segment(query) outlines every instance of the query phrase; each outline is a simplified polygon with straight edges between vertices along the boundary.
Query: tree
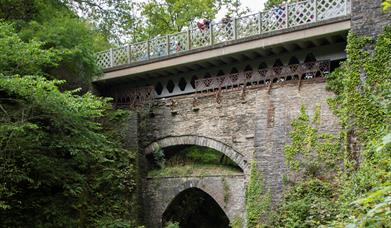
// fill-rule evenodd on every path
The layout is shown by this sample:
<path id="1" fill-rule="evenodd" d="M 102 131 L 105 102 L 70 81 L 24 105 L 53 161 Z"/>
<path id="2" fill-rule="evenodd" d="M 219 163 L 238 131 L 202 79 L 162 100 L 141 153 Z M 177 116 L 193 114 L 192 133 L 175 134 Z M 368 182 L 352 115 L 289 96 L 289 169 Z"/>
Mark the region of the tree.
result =
<path id="1" fill-rule="evenodd" d="M 264 7 L 266 11 L 267 10 L 273 8 L 273 7 L 281 4 L 285 1 L 283 0 L 266 0 L 268 1 L 264 3 Z"/>
<path id="2" fill-rule="evenodd" d="M 75 13 L 65 5 L 56 0 L 32 0 L 27 2 L 30 4 L 22 4 L 20 0 L 13 1 L 5 0 L 0 0 L 5 2 L 5 4 L 0 4 L 0 18 L 13 23 L 17 35 L 21 40 L 28 41 L 36 40 L 42 43 L 41 48 L 55 52 L 56 64 L 41 69 L 47 78 L 66 79 L 67 83 L 62 85 L 62 89 L 75 89 L 81 87 L 85 93 L 89 88 L 92 78 L 100 74 L 95 59 L 95 52 L 109 47 L 109 46 L 103 35 L 96 30 L 90 23 L 77 17 Z M 31 65 L 39 66 L 41 64 L 35 64 L 31 61 Z M 14 51 L 13 55 L 19 55 L 19 53 Z"/>
<path id="3" fill-rule="evenodd" d="M 181 31 L 185 27 L 189 27 L 189 23 L 194 22 L 196 18 L 204 18 L 213 19 L 220 7 L 219 1 L 213 0 L 165 0 L 161 1 L 157 0 L 151 0 L 142 5 L 142 15 L 144 15 L 146 23 L 147 24 L 145 30 L 148 37 L 153 37 L 159 35 L 172 33 Z"/>
<path id="4" fill-rule="evenodd" d="M 135 189 L 134 153 L 125 149 L 122 139 L 113 126 L 120 124 L 127 124 L 127 112 L 118 111 L 109 116 L 110 106 L 107 99 L 98 98 L 89 93 L 79 96 L 73 91 L 61 92 L 58 88 L 64 81 L 48 80 L 43 77 L 45 67 L 56 63 L 55 50 L 42 48 L 46 44 L 34 41 L 25 42 L 20 39 L 10 24 L 0 21 L 0 45 L 2 49 L 0 71 L 0 214 L 1 226 L 10 227 L 85 227 L 86 225 L 100 227 L 109 225 L 126 227 L 134 226 L 132 208 L 136 208 L 133 197 Z"/>

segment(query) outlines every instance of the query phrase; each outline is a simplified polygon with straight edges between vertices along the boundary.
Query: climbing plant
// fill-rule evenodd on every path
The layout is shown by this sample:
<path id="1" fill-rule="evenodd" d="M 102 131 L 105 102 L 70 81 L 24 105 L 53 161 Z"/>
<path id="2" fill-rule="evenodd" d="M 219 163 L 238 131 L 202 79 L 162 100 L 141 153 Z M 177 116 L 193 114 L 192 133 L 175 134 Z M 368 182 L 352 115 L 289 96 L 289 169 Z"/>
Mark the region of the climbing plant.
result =
<path id="1" fill-rule="evenodd" d="M 246 191 L 246 203 L 247 223 L 247 227 L 255 227 L 262 224 L 266 224 L 266 215 L 270 209 L 271 203 L 271 194 L 264 187 L 264 181 L 261 173 L 257 170 L 255 161 L 253 160 L 251 164 L 249 183 L 248 183 Z"/>
<path id="2" fill-rule="evenodd" d="M 285 186 L 284 197 L 283 202 L 280 206 L 272 224 L 279 227 L 313 227 L 321 225 L 325 225 L 335 217 L 336 213 L 334 206 L 334 196 L 333 186 L 335 184 L 335 177 L 338 172 L 342 157 L 339 154 L 338 137 L 331 134 L 325 133 L 319 131 L 321 116 L 320 106 L 316 106 L 312 120 L 306 112 L 305 107 L 302 106 L 298 117 L 291 122 L 292 128 L 289 134 L 291 139 L 291 143 L 285 146 L 284 152 L 288 170 L 288 177 Z"/>
<path id="3" fill-rule="evenodd" d="M 292 129 L 289 134 L 289 135 L 292 140 L 291 144 L 285 146 L 284 152 L 287 165 L 292 171 L 296 171 L 296 177 L 299 171 L 303 172 L 302 178 L 312 177 L 316 177 L 325 179 L 329 173 L 330 170 L 337 172 L 339 168 L 338 164 L 342 157 L 339 154 L 338 138 L 332 134 L 319 132 L 318 128 L 320 124 L 321 112 L 319 104 L 315 110 L 313 119 L 311 120 L 306 112 L 305 107 L 301 105 L 300 113 L 297 119 L 292 121 Z"/>
<path id="4" fill-rule="evenodd" d="M 391 30 L 389 26 L 376 40 L 366 37 L 361 37 L 351 34 L 349 36 L 347 50 L 348 58 L 337 71 L 332 74 L 328 80 L 328 86 L 337 95 L 329 103 L 341 121 L 343 138 L 343 150 L 345 157 L 345 171 L 340 180 L 342 186 L 339 199 L 340 207 L 340 219 L 342 223 L 350 222 L 367 226 L 375 224 L 379 226 L 389 223 L 387 210 L 377 210 L 384 205 L 391 206 L 388 199 L 391 174 L 391 157 L 389 140 L 391 121 L 391 95 L 390 91 L 391 85 Z M 364 221 L 374 215 L 368 224 Z"/>

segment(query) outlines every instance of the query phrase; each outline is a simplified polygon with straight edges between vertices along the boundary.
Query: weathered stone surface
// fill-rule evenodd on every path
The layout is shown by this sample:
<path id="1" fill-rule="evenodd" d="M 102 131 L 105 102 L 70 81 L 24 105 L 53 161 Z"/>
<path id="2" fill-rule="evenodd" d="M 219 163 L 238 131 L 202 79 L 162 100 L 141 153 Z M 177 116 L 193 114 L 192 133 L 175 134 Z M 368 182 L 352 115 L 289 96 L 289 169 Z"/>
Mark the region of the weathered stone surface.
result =
<path id="1" fill-rule="evenodd" d="M 146 221 L 148 227 L 161 227 L 161 220 L 164 212 L 176 196 L 183 191 L 190 188 L 198 188 L 211 196 L 219 205 L 223 210 L 229 219 L 231 221 L 237 217 L 243 217 L 245 209 L 244 207 L 245 197 L 245 179 L 244 175 L 239 175 L 235 176 L 217 176 L 195 177 L 162 178 L 147 179 L 144 193 L 146 211 L 144 211 L 148 218 Z"/>
<path id="2" fill-rule="evenodd" d="M 352 0 L 351 19 L 351 31 L 358 35 L 363 35 L 375 37 L 379 34 L 383 32 L 385 25 L 391 25 L 391 9 L 386 12 L 383 11 L 381 6 L 382 0 Z"/>
<path id="3" fill-rule="evenodd" d="M 286 170 L 284 160 L 283 149 L 285 144 L 290 143 L 288 134 L 291 128 L 290 124 L 292 120 L 298 116 L 301 105 L 305 106 L 310 116 L 314 113 L 316 105 L 321 105 L 321 118 L 320 131 L 335 133 L 339 130 L 337 118 L 330 111 L 327 104 L 327 98 L 334 95 L 330 92 L 326 91 L 324 82 L 305 83 L 298 89 L 297 82 L 274 85 L 269 93 L 267 87 L 256 88 L 247 90 L 243 103 L 241 96 L 241 91 L 226 92 L 222 94 L 222 100 L 220 104 L 216 103 L 216 96 L 199 97 L 197 104 L 198 111 L 194 111 L 193 102 L 194 95 L 173 98 L 175 102 L 176 115 L 171 115 L 171 107 L 166 105 L 173 102 L 166 100 L 159 100 L 153 108 L 154 117 L 147 117 L 143 122 L 143 127 L 139 129 L 140 133 L 140 147 L 145 154 L 151 153 L 156 145 L 163 147 L 184 144 L 191 144 L 204 146 L 216 149 L 230 157 L 242 167 L 246 175 L 240 180 L 232 179 L 229 186 L 233 189 L 242 186 L 237 191 L 243 191 L 239 194 L 244 194 L 244 184 L 249 172 L 248 168 L 251 160 L 255 159 L 258 169 L 262 172 L 266 186 L 272 193 L 273 200 L 278 201 L 281 197 L 283 176 Z M 221 195 L 208 189 L 220 189 L 219 181 L 214 182 L 209 180 L 223 177 L 204 177 L 202 182 L 196 178 L 145 180 L 145 211 L 149 211 L 145 221 L 160 218 L 168 203 L 181 191 L 185 190 L 186 183 L 190 183 L 194 186 L 203 183 L 204 187 L 200 188 L 211 195 L 217 202 L 221 202 Z M 242 205 L 234 212 L 225 211 L 231 220 L 233 215 L 244 217 L 244 200 L 235 200 Z M 151 227 L 156 227 L 154 220 Z M 151 184 L 159 182 L 158 186 Z"/>

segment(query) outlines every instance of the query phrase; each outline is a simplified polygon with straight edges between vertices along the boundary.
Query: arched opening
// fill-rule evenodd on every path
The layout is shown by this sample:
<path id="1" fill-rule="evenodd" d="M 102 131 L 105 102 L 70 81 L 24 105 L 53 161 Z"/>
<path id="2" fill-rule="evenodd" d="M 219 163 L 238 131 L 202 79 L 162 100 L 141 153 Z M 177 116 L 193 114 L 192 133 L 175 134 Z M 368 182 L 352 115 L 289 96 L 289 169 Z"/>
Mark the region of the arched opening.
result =
<path id="1" fill-rule="evenodd" d="M 224 154 L 214 149 L 202 146 L 194 145 L 176 145 L 163 148 L 159 148 L 146 156 L 149 164 L 148 171 L 148 177 L 169 177 L 192 176 L 225 175 L 231 175 L 242 174 L 243 170 L 237 164 Z"/>
<path id="2" fill-rule="evenodd" d="M 207 228 L 229 228 L 229 220 L 227 216 L 222 209 L 218 204 L 210 195 L 198 188 L 190 188 L 183 191 L 176 196 L 171 202 L 165 211 L 162 216 L 162 224 L 165 225 L 170 222 L 178 222 L 181 228 L 192 228 L 196 227 Z"/>
<path id="3" fill-rule="evenodd" d="M 170 154 L 169 149 L 174 149 L 177 153 L 181 151 L 181 148 L 186 148 L 189 146 L 197 146 L 202 148 L 213 149 L 217 153 L 222 156 L 223 155 L 230 159 L 236 165 L 245 173 L 249 173 L 249 166 L 247 161 L 245 157 L 240 153 L 231 147 L 221 142 L 214 139 L 202 136 L 188 135 L 184 135 L 180 136 L 174 136 L 162 138 L 148 145 L 144 150 L 146 157 L 150 161 L 150 164 L 156 163 L 156 158 L 162 158 L 167 159 L 166 154 Z M 196 153 L 201 154 L 205 157 L 205 153 Z"/>

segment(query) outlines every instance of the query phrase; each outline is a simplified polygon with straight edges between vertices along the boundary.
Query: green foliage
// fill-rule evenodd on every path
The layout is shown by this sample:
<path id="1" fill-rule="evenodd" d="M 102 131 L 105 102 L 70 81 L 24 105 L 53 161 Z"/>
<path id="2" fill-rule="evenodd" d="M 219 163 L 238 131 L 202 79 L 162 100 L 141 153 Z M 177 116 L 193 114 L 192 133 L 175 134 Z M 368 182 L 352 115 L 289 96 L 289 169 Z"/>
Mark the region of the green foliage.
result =
<path id="1" fill-rule="evenodd" d="M 391 7 L 391 0 L 383 0 L 382 3 L 383 10 L 386 11 Z"/>
<path id="2" fill-rule="evenodd" d="M 284 152 L 286 161 L 289 168 L 294 171 L 300 171 L 304 172 L 304 177 L 319 177 L 323 175 L 323 178 L 327 177 L 328 171 L 332 170 L 336 171 L 338 167 L 338 160 L 342 159 L 339 152 L 340 149 L 338 145 L 338 138 L 331 134 L 323 133 L 319 133 L 317 129 L 320 123 L 320 106 L 317 106 L 315 111 L 313 120 L 311 121 L 305 110 L 305 106 L 301 106 L 300 113 L 298 118 L 292 121 L 292 131 L 290 131 L 289 135 L 292 140 L 291 144 L 285 146 Z"/>
<path id="3" fill-rule="evenodd" d="M 148 172 L 148 176 L 152 177 L 183 176 L 198 176 L 211 175 L 217 173 L 228 175 L 234 175 L 242 172 L 240 168 L 230 159 L 222 153 L 210 148 L 195 146 L 189 146 L 183 149 L 171 148 L 175 151 L 173 156 L 165 156 L 164 152 L 170 153 L 170 148 L 166 148 L 166 152 L 161 148 L 157 148 L 153 153 L 153 159 L 158 169 L 153 169 Z"/>
<path id="4" fill-rule="evenodd" d="M 163 227 L 168 228 L 180 228 L 179 223 L 180 222 L 174 222 L 170 221 Z"/>
<path id="5" fill-rule="evenodd" d="M 333 190 L 333 186 L 335 177 L 338 172 L 338 165 L 341 161 L 339 142 L 337 138 L 331 134 L 319 133 L 318 128 L 320 124 L 320 106 L 316 107 L 312 121 L 309 117 L 305 110 L 305 106 L 302 106 L 298 118 L 292 121 L 292 129 L 289 134 L 292 141 L 291 144 L 285 146 L 285 156 L 288 168 L 290 169 L 289 175 L 293 176 L 288 182 L 291 186 L 287 185 L 284 194 L 284 199 L 273 222 L 274 226 L 283 227 L 315 227 L 327 224 L 334 219 L 336 215 L 335 205 L 335 194 Z"/>
<path id="6" fill-rule="evenodd" d="M 147 23 L 145 30 L 149 37 L 154 37 L 154 36 L 167 34 L 181 31 L 183 27 L 188 27 L 190 23 L 194 22 L 196 18 L 204 18 L 213 19 L 217 13 L 219 7 L 218 1 L 214 0 L 165 0 L 163 1 L 151 0 L 142 5 L 142 14 L 145 16 Z"/>
<path id="7" fill-rule="evenodd" d="M 333 201 L 333 195 L 334 197 L 332 186 L 328 183 L 315 178 L 297 182 L 292 188 L 285 192 L 283 203 L 278 210 L 278 214 L 273 226 L 282 227 L 317 227 L 321 225 L 325 225 L 330 221 L 335 218 L 336 212 L 335 204 Z"/>
<path id="8" fill-rule="evenodd" d="M 41 24 L 34 21 L 29 23 L 28 27 L 25 28 L 19 33 L 25 40 L 36 39 L 44 43 L 43 48 L 48 49 L 55 50 L 57 58 L 61 59 L 56 67 L 53 67 L 46 70 L 49 75 L 53 78 L 62 79 L 67 81 L 66 87 L 73 89 L 80 87 L 84 88 L 87 91 L 93 78 L 101 73 L 96 65 L 95 52 L 100 50 L 106 46 L 97 33 L 85 22 L 71 16 L 63 15 L 60 17 L 56 17 L 46 21 Z"/>
<path id="9" fill-rule="evenodd" d="M 0 72 L 8 75 L 19 74 L 23 75 L 26 74 L 45 74 L 42 72 L 42 68 L 55 65 L 55 64 L 59 59 L 57 55 L 57 52 L 52 49 L 46 50 L 42 50 L 43 43 L 35 40 L 28 42 L 24 42 L 16 33 L 13 25 L 0 20 Z"/>
<path id="10" fill-rule="evenodd" d="M 279 5 L 283 2 L 285 1 L 283 0 L 268 0 L 268 1 L 264 3 L 264 8 L 267 10 L 273 8 L 274 6 L 278 6 Z"/>
<path id="11" fill-rule="evenodd" d="M 256 227 L 259 225 L 266 224 L 265 218 L 270 209 L 271 203 L 271 197 L 270 193 L 264 189 L 263 178 L 260 172 L 257 171 L 255 161 L 252 161 L 251 166 L 249 183 L 247 184 L 246 195 L 246 201 L 247 223 L 247 227 Z"/>
<path id="12" fill-rule="evenodd" d="M 17 39 L 25 41 L 28 44 L 24 44 L 19 41 L 14 44 L 12 48 L 5 48 L 4 54 L 11 54 L 10 58 L 17 62 L 16 67 L 26 62 L 24 61 L 19 61 L 18 56 L 26 56 L 29 52 L 29 48 L 36 47 L 35 49 L 46 49 L 33 54 L 33 58 L 27 63 L 36 67 L 29 72 L 13 72 L 21 74 L 34 74 L 38 73 L 37 68 L 44 73 L 47 78 L 52 78 L 65 80 L 68 82 L 62 85 L 62 89 L 75 89 L 81 87 L 85 93 L 89 88 L 92 78 L 99 75 L 100 71 L 96 65 L 95 56 L 95 52 L 109 47 L 103 36 L 99 33 L 87 22 L 77 17 L 72 11 L 59 1 L 55 0 L 35 0 L 29 1 L 29 4 L 21 4 L 19 0 L 12 2 L 7 2 L 8 6 L 0 7 L 0 19 L 5 19 L 7 23 L 12 22 L 15 28 L 14 30 L 7 29 L 8 33 L 12 32 L 12 38 L 6 39 L 0 38 L 5 45 L 11 41 L 8 39 Z M 53 53 L 49 59 L 42 58 L 41 53 L 47 50 Z M 15 15 L 6 10 L 10 8 L 17 8 Z M 27 12 L 33 12 L 27 19 L 23 14 Z M 22 68 L 28 70 L 28 66 Z"/>
<path id="13" fill-rule="evenodd" d="M 391 162 L 390 145 L 383 137 L 390 134 L 391 118 L 391 104 L 390 100 L 391 76 L 391 29 L 386 28 L 384 33 L 377 38 L 376 45 L 370 38 L 360 37 L 349 35 L 349 43 L 347 48 L 348 58 L 338 71 L 332 74 L 328 83 L 330 89 L 334 91 L 337 95 L 330 103 L 336 114 L 340 117 L 343 128 L 345 155 L 345 164 L 347 171 L 341 178 L 342 185 L 341 194 L 339 199 L 340 209 L 339 223 L 346 224 L 365 218 L 369 212 L 375 209 L 377 204 L 366 204 L 359 206 L 360 210 L 356 210 L 351 207 L 358 204 L 351 202 L 360 202 L 360 198 L 366 199 L 368 195 L 375 194 L 380 188 L 390 186 L 391 170 Z M 377 203 L 390 205 L 385 196 Z M 355 145 L 359 145 L 359 156 L 356 156 Z M 358 222 L 361 226 L 366 227 L 366 222 Z M 384 221 L 384 217 L 375 219 L 377 221 Z M 380 215 L 387 216 L 385 213 Z"/>
<path id="14" fill-rule="evenodd" d="M 243 228 L 243 219 L 240 217 L 236 217 L 232 220 L 234 221 L 231 221 L 230 226 L 232 228 Z"/>
<path id="15" fill-rule="evenodd" d="M 193 163 L 194 164 L 186 163 L 188 164 L 177 165 L 173 166 L 166 164 L 164 168 L 157 169 L 153 169 L 148 172 L 148 177 L 175 177 L 192 176 L 196 176 L 200 177 L 210 175 L 214 175 L 217 173 L 221 175 L 235 175 L 242 174 L 241 170 L 235 167 L 230 166 L 213 164 Z"/>
<path id="16" fill-rule="evenodd" d="M 342 127 L 342 141 L 338 143 L 335 137 L 318 134 L 316 121 L 311 121 L 302 106 L 299 118 L 292 122 L 293 129 L 290 133 L 293 142 L 284 149 L 288 166 L 295 175 L 301 174 L 301 178 L 291 182 L 292 186 L 287 188 L 284 200 L 278 210 L 277 216 L 274 222 L 274 226 L 297 227 L 310 227 L 324 225 L 336 227 L 387 227 L 390 223 L 390 210 L 391 146 L 390 142 L 391 110 L 390 94 L 391 82 L 391 30 L 386 28 L 385 33 L 378 37 L 376 44 L 369 38 L 355 36 L 350 33 L 347 48 L 348 58 L 341 67 L 330 75 L 327 82 L 328 88 L 335 92 L 336 97 L 329 100 L 329 104 L 341 121 Z M 342 157 L 338 153 L 341 149 L 344 155 L 344 166 L 340 173 L 335 171 Z M 315 120 L 320 116 L 315 111 Z"/>
<path id="17" fill-rule="evenodd" d="M 97 98 L 88 93 L 80 97 L 71 92 L 59 92 L 57 85 L 64 82 L 50 81 L 38 76 L 10 77 L 0 75 L 1 98 L 0 105 L 1 109 L 0 128 L 0 170 L 2 174 L 0 178 L 0 219 L 5 226 L 32 226 L 36 227 L 49 226 L 73 226 L 98 225 L 114 223 L 120 223 L 130 225 L 128 208 L 134 206 L 131 200 L 131 196 L 135 190 L 135 170 L 133 166 L 134 155 L 115 143 L 115 134 L 105 134 L 103 126 L 95 121 L 103 118 L 108 106 L 106 100 Z"/>
<path id="18" fill-rule="evenodd" d="M 158 148 L 153 151 L 153 155 L 155 163 L 157 164 L 159 168 L 164 168 L 165 166 L 165 158 L 164 151 L 163 149 L 159 147 L 160 148 Z"/>

